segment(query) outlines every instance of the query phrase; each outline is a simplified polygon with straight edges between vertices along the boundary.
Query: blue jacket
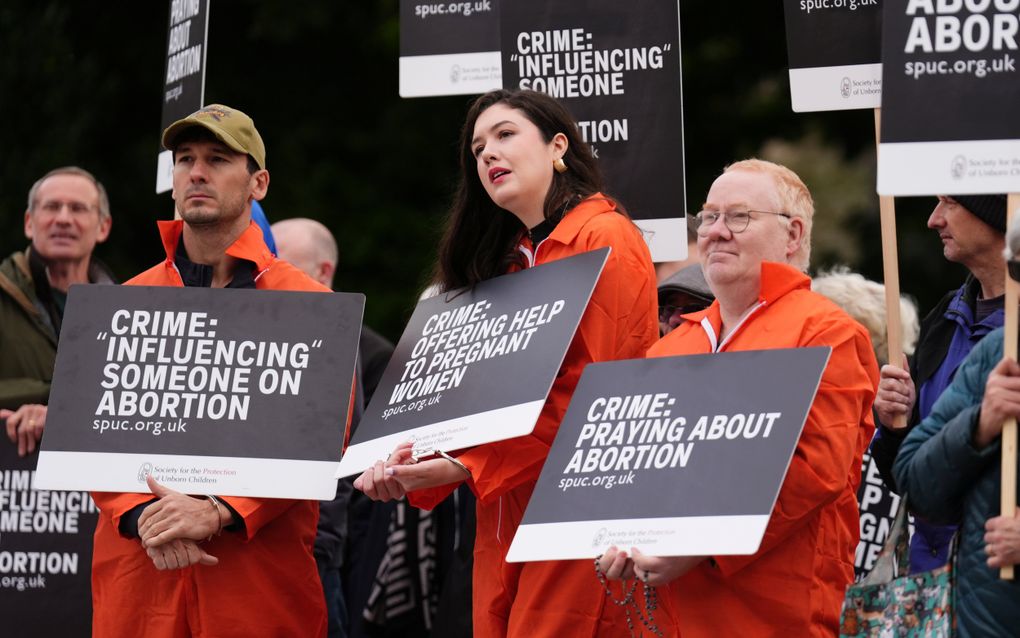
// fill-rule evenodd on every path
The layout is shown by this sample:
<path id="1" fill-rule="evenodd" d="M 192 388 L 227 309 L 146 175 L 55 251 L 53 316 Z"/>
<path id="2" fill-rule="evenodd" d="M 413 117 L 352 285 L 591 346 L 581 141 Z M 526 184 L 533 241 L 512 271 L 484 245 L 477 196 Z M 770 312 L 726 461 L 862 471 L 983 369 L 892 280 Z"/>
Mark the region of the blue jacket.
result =
<path id="1" fill-rule="evenodd" d="M 893 468 L 898 485 L 907 494 L 912 509 L 934 523 L 961 522 L 957 567 L 957 612 L 959 637 L 964 638 L 982 636 L 1013 636 L 1020 627 L 1020 582 L 999 580 L 998 570 L 987 567 L 984 538 L 986 521 L 999 514 L 1000 482 L 1000 445 L 998 441 L 980 452 L 972 446 L 973 433 L 977 425 L 986 381 L 990 372 L 1002 357 L 1002 328 L 991 333 L 970 352 L 949 387 L 936 402 L 930 415 L 911 431 L 902 444 Z"/>
<path id="2" fill-rule="evenodd" d="M 1004 321 L 1004 311 L 1001 306 L 980 322 L 975 321 L 974 311 L 981 288 L 980 282 L 971 275 L 959 289 L 946 295 L 924 320 L 911 372 L 918 390 L 915 405 L 908 424 L 912 428 L 929 415 L 935 402 L 950 384 L 966 356 L 977 343 L 993 330 L 1002 326 Z M 951 540 L 956 531 L 956 525 L 937 525 L 915 516 L 915 530 L 910 542 L 910 562 L 911 572 L 927 571 L 945 564 Z M 892 465 L 905 433 L 887 430 L 884 426 L 879 428 L 871 448 L 872 455 L 890 490 L 898 491 L 895 481 L 891 480 Z"/>

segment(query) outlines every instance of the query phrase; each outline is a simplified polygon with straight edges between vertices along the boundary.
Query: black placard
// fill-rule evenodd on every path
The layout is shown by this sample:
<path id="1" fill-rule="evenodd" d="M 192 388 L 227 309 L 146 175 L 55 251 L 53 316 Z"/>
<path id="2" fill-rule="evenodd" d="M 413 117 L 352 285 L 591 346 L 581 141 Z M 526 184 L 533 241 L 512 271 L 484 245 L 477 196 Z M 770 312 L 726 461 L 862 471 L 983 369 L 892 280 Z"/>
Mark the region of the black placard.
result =
<path id="1" fill-rule="evenodd" d="M 83 491 L 61 492 L 30 489 L 38 456 L 18 457 L 17 446 L 4 437 L 0 442 L 0 615 L 4 618 L 5 634 L 21 638 L 84 637 L 91 636 L 91 562 L 94 530 L 98 519 L 98 511 L 89 494 Z"/>
<path id="2" fill-rule="evenodd" d="M 587 366 L 573 396 L 508 555 L 509 561 L 589 558 L 611 545 L 635 546 L 652 555 L 750 554 L 757 550 L 832 348 L 819 347 L 657 358 L 593 364 Z"/>
<path id="3" fill-rule="evenodd" d="M 389 454 L 398 443 L 414 439 L 416 451 L 438 449 L 448 451 L 531 433 L 611 249 L 603 248 L 482 282 L 472 289 L 436 296 L 419 303 L 403 334 L 341 462 L 340 476 L 358 473 Z"/>
<path id="4" fill-rule="evenodd" d="M 128 491 L 145 490 L 144 473 L 155 473 L 171 483 L 205 486 L 204 493 L 262 496 L 310 497 L 308 489 L 327 491 L 339 455 L 348 407 L 364 301 L 361 294 L 130 286 L 74 286 L 71 290 L 61 334 L 38 476 L 39 484 L 52 488 Z M 286 477 L 273 475 L 291 467 Z"/>
<path id="5" fill-rule="evenodd" d="M 161 130 L 178 120 L 198 110 L 203 106 L 207 45 L 207 35 L 209 12 L 209 0 L 170 0 L 169 8 L 167 44 L 163 73 L 163 93 L 161 121 Z"/>
<path id="6" fill-rule="evenodd" d="M 878 108 L 881 102 L 881 0 L 784 0 L 793 110 L 798 112 L 868 108 Z"/>
<path id="7" fill-rule="evenodd" d="M 415 97 L 480 93 L 501 87 L 499 51 L 500 47 L 499 18 L 501 0 L 472 0 L 453 2 L 428 2 L 420 0 L 400 0 L 400 96 Z"/>
<path id="8" fill-rule="evenodd" d="M 208 41 L 209 0 L 169 0 L 167 41 L 162 76 L 163 81 L 160 131 L 174 122 L 191 114 L 204 106 L 204 90 Z M 158 154 L 156 193 L 163 193 L 172 189 L 172 156 L 170 151 L 162 151 Z"/>
<path id="9" fill-rule="evenodd" d="M 580 131 L 597 156 L 608 181 L 608 191 L 618 197 L 645 232 L 662 235 L 648 237 L 654 261 L 684 257 L 668 252 L 686 244 L 683 133 L 679 22 L 679 3 L 668 0 L 641 0 L 625 3 L 614 0 L 598 0 L 581 4 L 566 2 L 552 3 L 541 0 L 516 0 L 504 4 L 501 13 L 503 83 L 506 88 L 531 88 L 561 99 L 577 119 Z"/>
<path id="10" fill-rule="evenodd" d="M 879 155 L 878 192 L 887 195 L 903 195 L 1003 193 L 1020 191 L 1020 120 L 1015 116 L 1020 97 L 1020 71 L 1016 68 L 1020 38 L 1020 8 L 1015 0 L 976 2 L 960 0 L 911 0 L 887 3 L 883 8 L 883 87 L 881 145 Z"/>
<path id="11" fill-rule="evenodd" d="M 871 570 L 884 545 L 893 524 L 900 501 L 900 497 L 889 489 L 882 479 L 875 462 L 869 453 L 865 453 L 862 468 L 862 481 L 858 491 L 858 500 L 860 511 L 860 538 L 855 554 L 855 579 L 859 581 Z"/>

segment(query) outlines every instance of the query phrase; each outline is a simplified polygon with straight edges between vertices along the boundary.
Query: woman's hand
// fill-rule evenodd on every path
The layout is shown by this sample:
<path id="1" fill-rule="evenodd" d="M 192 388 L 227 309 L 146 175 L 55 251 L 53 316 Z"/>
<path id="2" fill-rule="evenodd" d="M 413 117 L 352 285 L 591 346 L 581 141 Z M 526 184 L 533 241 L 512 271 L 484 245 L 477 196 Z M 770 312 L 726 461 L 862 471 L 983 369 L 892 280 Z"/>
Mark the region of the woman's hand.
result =
<path id="1" fill-rule="evenodd" d="M 626 580 L 637 578 L 651 586 L 658 586 L 667 584 L 680 577 L 705 559 L 701 556 L 663 557 L 646 556 L 636 548 L 632 548 L 630 558 L 614 546 L 609 548 L 600 560 L 599 567 L 609 580 Z"/>
<path id="2" fill-rule="evenodd" d="M 363 473 L 354 483 L 354 487 L 362 491 L 373 500 L 387 501 L 401 498 L 409 491 L 440 486 L 461 481 L 471 476 L 458 465 L 444 458 L 440 458 L 416 462 L 412 455 L 413 442 L 406 442 L 399 445 L 385 462 L 380 461 Z"/>
<path id="3" fill-rule="evenodd" d="M 625 551 L 621 551 L 615 546 L 611 546 L 599 559 L 598 569 L 604 574 L 608 580 L 629 580 L 634 578 L 634 567 L 632 562 Z"/>
<path id="4" fill-rule="evenodd" d="M 408 441 L 398 445 L 385 461 L 377 461 L 374 466 L 367 469 L 354 481 L 353 486 L 364 493 L 373 500 L 385 502 L 402 498 L 406 492 L 399 482 L 394 478 L 389 470 L 396 465 L 408 462 L 413 462 L 412 451 L 414 442 Z"/>
<path id="5" fill-rule="evenodd" d="M 465 480 L 470 477 L 461 467 L 443 458 L 437 458 L 412 464 L 396 465 L 387 469 L 390 477 L 396 480 L 403 489 L 407 491 L 436 487 Z"/>

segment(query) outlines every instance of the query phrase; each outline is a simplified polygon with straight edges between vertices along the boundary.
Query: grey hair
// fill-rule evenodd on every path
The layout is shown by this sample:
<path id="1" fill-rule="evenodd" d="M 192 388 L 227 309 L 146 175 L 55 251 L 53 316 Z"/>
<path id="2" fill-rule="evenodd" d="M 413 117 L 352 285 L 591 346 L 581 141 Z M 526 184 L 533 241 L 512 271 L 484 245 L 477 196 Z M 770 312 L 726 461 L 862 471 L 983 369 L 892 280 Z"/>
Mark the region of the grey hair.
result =
<path id="1" fill-rule="evenodd" d="M 28 195 L 27 210 L 33 211 L 37 202 L 38 192 L 43 182 L 48 178 L 59 175 L 71 175 L 83 177 L 91 182 L 97 190 L 98 194 L 98 206 L 101 219 L 109 219 L 111 215 L 109 200 L 106 190 L 102 184 L 94 175 L 82 168 L 75 166 L 66 166 L 51 170 L 35 182 L 31 188 Z"/>
<path id="2" fill-rule="evenodd" d="M 852 272 L 845 267 L 837 267 L 830 271 L 820 274 L 813 279 L 811 284 L 812 290 L 830 299 L 868 330 L 872 341 L 876 356 L 881 365 L 887 362 L 887 328 L 885 298 L 885 289 L 882 284 L 866 279 L 860 274 Z M 910 298 L 900 295 L 900 311 L 902 346 L 903 353 L 909 355 L 914 352 L 919 332 L 919 322 L 916 304 Z"/>

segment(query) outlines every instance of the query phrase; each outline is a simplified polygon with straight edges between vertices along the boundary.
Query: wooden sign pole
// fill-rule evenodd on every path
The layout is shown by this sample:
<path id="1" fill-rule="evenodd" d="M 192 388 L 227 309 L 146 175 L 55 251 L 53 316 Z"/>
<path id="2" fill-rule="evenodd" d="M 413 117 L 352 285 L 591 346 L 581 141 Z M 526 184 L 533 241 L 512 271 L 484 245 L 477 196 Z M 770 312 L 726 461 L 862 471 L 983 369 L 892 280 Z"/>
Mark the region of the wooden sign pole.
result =
<path id="1" fill-rule="evenodd" d="M 1017 503 L 1017 420 L 1010 418 L 1004 423 L 1001 436 L 1001 515 L 1005 517 L 1014 517 L 1016 513 Z M 1010 278 L 1007 271 L 1006 278 L 1005 299 L 1004 348 L 1003 357 L 1017 359 L 1018 332 L 1018 292 L 1020 284 Z M 1009 228 L 1020 202 L 1020 194 L 1016 193 L 1008 195 L 1007 208 L 1007 228 Z M 1014 576 L 1014 566 L 1005 566 L 1000 569 L 1000 578 L 1012 580 Z"/>
<path id="2" fill-rule="evenodd" d="M 884 282 L 886 306 L 887 341 L 888 349 L 887 353 L 889 365 L 901 366 L 903 357 L 902 342 L 902 331 L 898 266 L 897 239 L 895 217 L 895 204 L 893 196 L 879 195 Z M 874 111 L 875 127 L 876 155 L 881 137 L 881 109 L 877 107 Z M 893 423 L 885 425 L 895 429 L 905 428 L 907 424 L 906 414 L 896 417 Z"/>

